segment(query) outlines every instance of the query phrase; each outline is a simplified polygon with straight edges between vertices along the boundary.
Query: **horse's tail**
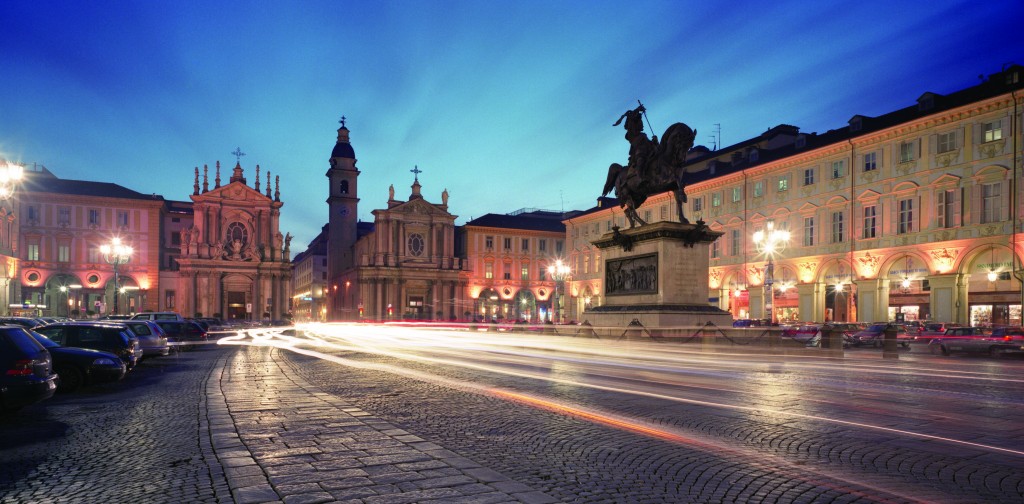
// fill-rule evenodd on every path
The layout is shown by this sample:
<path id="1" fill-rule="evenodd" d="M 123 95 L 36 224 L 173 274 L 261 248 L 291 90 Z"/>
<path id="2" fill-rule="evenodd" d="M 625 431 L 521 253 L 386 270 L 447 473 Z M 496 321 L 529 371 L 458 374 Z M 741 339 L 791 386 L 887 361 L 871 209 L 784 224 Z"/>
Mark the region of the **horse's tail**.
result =
<path id="1" fill-rule="evenodd" d="M 616 181 L 621 173 L 623 167 L 617 163 L 612 163 L 609 167 L 607 178 L 603 189 L 602 196 L 606 196 L 615 186 Z"/>

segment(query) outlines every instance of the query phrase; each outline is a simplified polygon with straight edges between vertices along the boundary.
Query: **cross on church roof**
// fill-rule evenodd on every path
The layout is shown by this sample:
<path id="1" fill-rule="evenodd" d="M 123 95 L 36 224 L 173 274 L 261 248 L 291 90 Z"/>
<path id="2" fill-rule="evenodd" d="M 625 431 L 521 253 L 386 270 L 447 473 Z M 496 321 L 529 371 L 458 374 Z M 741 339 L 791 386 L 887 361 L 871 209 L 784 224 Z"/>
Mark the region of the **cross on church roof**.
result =
<path id="1" fill-rule="evenodd" d="M 340 120 L 339 123 L 340 123 L 342 127 L 346 127 L 345 126 L 346 117 L 343 115 Z"/>
<path id="2" fill-rule="evenodd" d="M 418 174 L 423 172 L 421 171 L 423 170 L 419 170 L 417 165 L 414 165 L 414 169 L 409 171 L 413 173 L 414 173 L 415 182 L 418 182 Z"/>
<path id="3" fill-rule="evenodd" d="M 235 151 L 230 153 L 236 156 L 236 163 L 240 163 L 240 157 L 246 155 L 245 153 L 241 151 L 240 147 L 237 147 Z"/>

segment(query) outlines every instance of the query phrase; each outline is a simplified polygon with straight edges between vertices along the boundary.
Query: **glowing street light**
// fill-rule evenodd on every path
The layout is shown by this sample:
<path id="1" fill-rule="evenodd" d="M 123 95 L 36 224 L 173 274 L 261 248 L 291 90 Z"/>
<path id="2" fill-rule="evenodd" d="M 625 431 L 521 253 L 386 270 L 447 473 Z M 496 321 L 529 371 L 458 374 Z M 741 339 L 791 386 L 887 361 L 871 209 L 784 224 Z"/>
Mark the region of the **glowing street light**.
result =
<path id="1" fill-rule="evenodd" d="M 118 271 L 119 265 L 128 263 L 133 252 L 132 247 L 122 244 L 120 237 L 114 237 L 110 244 L 105 244 L 100 246 L 100 252 L 103 254 L 105 261 L 113 266 L 114 278 L 114 309 L 113 314 L 119 314 L 119 294 Z"/>
<path id="2" fill-rule="evenodd" d="M 767 257 L 767 264 L 764 277 L 765 307 L 773 324 L 777 323 L 774 307 L 774 269 L 773 256 L 777 253 L 781 253 L 790 239 L 789 231 L 782 229 L 775 229 L 773 220 L 766 223 L 766 231 L 758 230 L 753 235 L 753 240 L 758 251 Z"/>
<path id="3" fill-rule="evenodd" d="M 563 282 L 570 275 L 571 271 L 569 266 L 565 264 L 559 259 L 553 264 L 548 266 L 547 271 L 555 283 L 554 294 L 552 300 L 552 311 L 555 315 L 555 323 L 561 323 L 562 314 L 560 308 L 561 303 L 559 298 L 558 289 L 559 283 Z"/>
<path id="4" fill-rule="evenodd" d="M 9 199 L 13 194 L 17 184 L 23 177 L 23 167 L 14 163 L 4 160 L 0 160 L 0 199 Z"/>

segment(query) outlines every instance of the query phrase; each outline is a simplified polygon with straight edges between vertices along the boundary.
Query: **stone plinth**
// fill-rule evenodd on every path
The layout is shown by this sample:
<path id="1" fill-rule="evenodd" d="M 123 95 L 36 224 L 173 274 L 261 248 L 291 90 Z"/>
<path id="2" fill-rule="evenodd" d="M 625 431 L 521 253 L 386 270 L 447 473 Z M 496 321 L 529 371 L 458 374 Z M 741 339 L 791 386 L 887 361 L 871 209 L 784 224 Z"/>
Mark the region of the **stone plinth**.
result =
<path id="1" fill-rule="evenodd" d="M 624 329 L 632 320 L 637 320 L 651 331 L 663 331 L 670 328 L 704 326 L 708 321 L 720 327 L 731 327 L 732 318 L 730 313 L 710 304 L 708 298 L 709 245 L 724 233 L 709 230 L 701 221 L 694 225 L 671 222 L 659 222 L 625 230 L 613 230 L 592 243 L 602 250 L 605 304 L 585 311 L 582 317 L 596 328 Z"/>

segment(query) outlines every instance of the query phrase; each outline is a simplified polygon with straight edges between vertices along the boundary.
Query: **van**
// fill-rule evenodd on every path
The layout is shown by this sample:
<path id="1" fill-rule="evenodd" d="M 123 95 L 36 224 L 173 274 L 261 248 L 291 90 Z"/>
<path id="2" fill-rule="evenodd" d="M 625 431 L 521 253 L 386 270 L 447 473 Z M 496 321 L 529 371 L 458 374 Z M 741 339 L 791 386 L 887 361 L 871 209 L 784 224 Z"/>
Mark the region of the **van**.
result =
<path id="1" fill-rule="evenodd" d="M 141 320 L 164 321 L 183 321 L 184 319 L 181 315 L 175 312 L 142 312 L 133 316 L 131 320 Z"/>

